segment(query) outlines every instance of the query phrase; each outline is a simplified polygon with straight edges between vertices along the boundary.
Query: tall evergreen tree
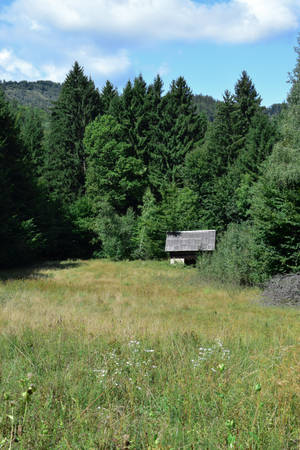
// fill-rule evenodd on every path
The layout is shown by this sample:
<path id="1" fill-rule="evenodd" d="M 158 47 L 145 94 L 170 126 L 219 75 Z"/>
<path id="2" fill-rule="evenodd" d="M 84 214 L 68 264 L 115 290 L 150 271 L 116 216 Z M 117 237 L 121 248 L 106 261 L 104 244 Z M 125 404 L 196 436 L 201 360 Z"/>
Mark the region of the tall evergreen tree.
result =
<path id="1" fill-rule="evenodd" d="M 20 136 L 24 146 L 25 150 L 25 158 L 27 162 L 31 167 L 32 172 L 36 177 L 40 175 L 44 160 L 44 149 L 43 145 L 44 133 L 41 117 L 39 112 L 32 108 L 23 108 L 18 112 L 20 131 Z"/>
<path id="2" fill-rule="evenodd" d="M 24 161 L 24 151 L 19 134 L 19 130 L 16 124 L 16 118 L 11 112 L 9 106 L 4 97 L 4 94 L 0 88 L 0 219 L 1 223 L 0 232 L 0 266 L 9 266 L 29 261 L 33 257 L 41 243 L 40 240 L 41 236 L 36 226 L 33 215 L 35 191 L 31 182 L 31 174 L 30 169 Z"/>
<path id="3" fill-rule="evenodd" d="M 123 141 L 128 143 L 131 147 L 131 153 L 135 158 L 139 159 L 144 166 L 145 170 L 144 176 L 146 183 L 151 183 L 151 168 L 150 168 L 153 152 L 158 141 L 158 125 L 161 121 L 161 117 L 159 113 L 159 106 L 161 102 L 162 86 L 162 82 L 159 76 L 149 88 L 141 75 L 134 79 L 134 82 L 128 81 L 121 95 L 118 100 L 114 99 L 111 106 L 111 113 L 122 127 L 123 131 Z"/>
<path id="4" fill-rule="evenodd" d="M 111 114 L 112 103 L 118 96 L 118 92 L 117 90 L 108 79 L 106 83 L 104 86 L 101 91 L 100 97 L 101 101 L 101 113 L 104 114 Z"/>
<path id="5" fill-rule="evenodd" d="M 237 201 L 237 196 L 236 192 L 240 185 L 243 174 L 247 174 L 251 170 L 269 154 L 274 141 L 271 133 L 273 129 L 268 118 L 262 115 L 260 104 L 261 100 L 251 80 L 245 71 L 235 85 L 235 92 L 233 96 L 226 90 L 222 102 L 217 105 L 216 119 L 209 130 L 204 148 L 200 155 L 205 159 L 201 162 L 202 175 L 199 181 L 199 197 L 201 201 L 200 211 L 204 222 L 223 231 L 230 222 L 240 221 L 245 215 L 245 204 L 240 210 Z M 260 140 L 260 148 L 255 147 Z M 269 140 L 265 140 L 268 135 Z M 247 177 L 247 182 L 251 181 Z"/>
<path id="6" fill-rule="evenodd" d="M 185 163 L 185 167 L 186 185 L 199 195 L 199 220 L 203 227 L 223 229 L 227 220 L 224 214 L 224 202 L 228 197 L 228 187 L 224 177 L 226 176 L 228 169 L 234 161 L 233 148 L 234 132 L 233 115 L 235 104 L 233 96 L 226 90 L 223 97 L 223 102 L 218 102 L 215 121 L 209 127 L 205 139 L 204 145 L 187 156 Z"/>
<path id="7" fill-rule="evenodd" d="M 119 109 L 116 117 L 118 121 L 123 127 L 126 141 L 131 145 L 133 154 L 143 162 L 147 167 L 149 159 L 147 153 L 147 138 L 149 127 L 148 114 L 148 110 L 146 102 L 147 92 L 147 87 L 146 83 L 141 75 L 137 76 L 132 84 L 129 80 L 123 91 L 120 101 Z"/>
<path id="8" fill-rule="evenodd" d="M 145 186 L 145 169 L 141 159 L 137 158 L 133 151 L 133 146 L 124 141 L 124 134 L 123 127 L 117 122 L 115 118 L 109 115 L 103 115 L 102 117 L 98 116 L 86 129 L 84 141 L 87 163 L 86 189 L 89 197 L 97 202 L 104 199 L 115 208 L 118 213 L 124 213 L 130 207 L 136 208 L 142 199 Z"/>
<path id="9" fill-rule="evenodd" d="M 159 141 L 157 147 L 153 150 L 152 163 L 153 179 L 158 186 L 166 186 L 171 182 L 179 186 L 183 186 L 184 182 L 184 163 L 186 155 L 203 139 L 207 128 L 207 117 L 203 114 L 197 114 L 195 104 L 194 106 L 192 93 L 183 77 L 179 77 L 177 80 L 172 82 L 170 90 L 163 98 L 161 106 L 161 118 L 159 126 Z"/>
<path id="10" fill-rule="evenodd" d="M 300 269 L 300 244 L 299 240 L 300 230 L 300 33 L 298 39 L 298 46 L 296 47 L 297 59 L 296 65 L 291 77 L 292 86 L 288 98 L 288 107 L 284 114 L 281 126 L 281 138 L 275 146 L 273 151 L 261 168 L 261 174 L 253 190 L 253 196 L 251 210 L 251 215 L 256 233 L 261 247 L 260 257 L 263 262 L 266 273 L 270 275 L 277 272 L 296 271 Z"/>
<path id="11" fill-rule="evenodd" d="M 101 111 L 100 93 L 95 88 L 93 81 L 85 76 L 82 68 L 76 61 L 73 67 L 67 76 L 61 91 L 60 96 L 53 109 L 51 117 L 50 128 L 44 174 L 53 195 L 66 203 L 73 200 L 84 191 L 86 166 L 84 149 L 83 148 L 83 140 L 85 128 Z"/>
<path id="12" fill-rule="evenodd" d="M 225 173 L 234 160 L 233 148 L 234 136 L 234 118 L 235 104 L 233 95 L 227 90 L 226 90 L 223 96 L 223 102 L 218 103 L 216 113 L 216 117 L 210 130 L 207 137 L 207 155 L 212 172 L 214 177 L 218 177 Z"/>
<path id="13" fill-rule="evenodd" d="M 259 110 L 260 110 L 261 98 L 258 94 L 252 81 L 246 71 L 243 71 L 241 76 L 235 86 L 235 92 L 234 96 L 235 104 L 235 109 L 233 115 L 234 132 L 233 149 L 233 155 L 234 159 L 238 157 L 239 153 L 245 144 L 245 139 L 251 125 L 252 119 Z"/>

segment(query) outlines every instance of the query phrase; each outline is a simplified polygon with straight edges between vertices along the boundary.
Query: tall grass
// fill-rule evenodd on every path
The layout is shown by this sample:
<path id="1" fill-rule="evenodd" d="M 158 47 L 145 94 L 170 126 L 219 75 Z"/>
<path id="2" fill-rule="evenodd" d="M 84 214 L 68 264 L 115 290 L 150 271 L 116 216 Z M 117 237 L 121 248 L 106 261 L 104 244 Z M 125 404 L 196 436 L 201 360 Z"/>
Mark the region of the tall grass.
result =
<path id="1" fill-rule="evenodd" d="M 106 261 L 62 263 L 55 267 L 45 267 L 25 273 L 11 272 L 4 274 L 0 289 L 1 363 L 0 448 L 49 449 L 197 448 L 210 449 L 278 449 L 299 447 L 300 351 L 300 311 L 261 307 L 256 300 L 258 291 L 233 288 L 225 290 L 199 281 L 197 270 L 169 266 L 165 263 L 133 262 L 114 263 Z"/>

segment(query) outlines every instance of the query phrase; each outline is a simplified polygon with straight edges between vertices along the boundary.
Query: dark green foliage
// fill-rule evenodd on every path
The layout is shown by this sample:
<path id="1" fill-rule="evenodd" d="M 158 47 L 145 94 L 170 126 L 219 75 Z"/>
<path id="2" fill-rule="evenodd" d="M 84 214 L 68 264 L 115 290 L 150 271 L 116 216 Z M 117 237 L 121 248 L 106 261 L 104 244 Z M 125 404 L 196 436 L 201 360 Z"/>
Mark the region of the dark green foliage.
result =
<path id="1" fill-rule="evenodd" d="M 145 185 L 145 169 L 141 160 L 137 158 L 133 150 L 132 146 L 124 141 L 124 130 L 122 126 L 117 123 L 113 116 L 105 115 L 98 118 L 87 127 L 84 142 L 87 161 L 86 188 L 88 196 L 93 199 L 105 198 L 118 212 L 125 212 L 129 206 L 137 207 L 138 202 L 142 197 Z"/>
<path id="2" fill-rule="evenodd" d="M 254 178 L 258 173 L 260 164 L 271 154 L 273 147 L 279 137 L 278 131 L 274 123 L 269 120 L 265 113 L 260 111 L 253 116 L 249 130 L 246 136 L 245 145 L 240 154 L 237 163 L 240 167 L 241 171 L 250 173 Z"/>
<path id="3" fill-rule="evenodd" d="M 190 188 L 178 188 L 174 185 L 170 185 L 162 194 L 162 199 L 159 203 L 149 189 L 146 191 L 141 209 L 141 214 L 138 220 L 137 245 L 136 256 L 143 258 L 162 258 L 164 255 L 164 251 L 166 235 L 167 231 L 173 231 L 193 229 L 198 229 L 199 227 L 197 204 L 198 197 Z"/>
<path id="4" fill-rule="evenodd" d="M 208 163 L 210 167 L 211 177 L 215 178 L 221 176 L 233 162 L 235 158 L 233 151 L 234 133 L 234 117 L 236 105 L 233 97 L 229 91 L 225 91 L 223 98 L 223 102 L 221 102 L 217 105 L 216 116 L 213 126 L 210 127 L 207 139 L 207 153 Z"/>
<path id="5" fill-rule="evenodd" d="M 271 117 L 275 117 L 279 115 L 283 111 L 287 108 L 287 104 L 284 102 L 282 103 L 276 103 L 271 105 L 270 107 L 266 108 L 266 110 L 267 114 Z"/>
<path id="6" fill-rule="evenodd" d="M 33 109 L 29 108 L 23 108 L 18 110 L 18 121 L 20 128 L 20 137 L 23 143 L 25 150 L 25 158 L 27 162 L 30 166 L 34 176 L 39 176 L 41 173 L 41 169 L 43 165 L 44 155 L 44 148 L 43 144 L 44 134 L 41 115 L 38 110 Z"/>
<path id="7" fill-rule="evenodd" d="M 288 107 L 283 117 L 280 128 L 281 134 L 281 139 L 275 146 L 272 153 L 261 168 L 261 174 L 253 190 L 251 210 L 251 216 L 254 223 L 254 227 L 260 242 L 260 258 L 263 262 L 265 272 L 270 275 L 277 272 L 296 271 L 300 270 L 300 138 L 300 35 L 296 49 L 297 57 L 297 62 L 291 78 L 292 85 L 288 99 Z"/>
<path id="8" fill-rule="evenodd" d="M 217 248 L 212 254 L 204 253 L 199 257 L 197 264 L 200 270 L 201 277 L 218 281 L 222 283 L 248 285 L 255 284 L 264 280 L 265 274 L 261 269 L 260 263 L 257 259 L 257 245 L 255 233 L 250 223 L 245 223 L 239 224 L 230 224 L 226 232 L 219 237 Z"/>
<path id="9" fill-rule="evenodd" d="M 148 86 L 141 75 L 128 82 L 121 95 L 108 80 L 100 93 L 76 61 L 64 82 L 48 123 L 45 114 L 40 111 L 14 105 L 9 106 L 1 93 L 0 100 L 0 201 L 1 239 L 0 264 L 12 265 L 39 258 L 87 257 L 92 254 L 115 259 L 132 258 L 164 258 L 165 232 L 196 229 L 217 229 L 219 238 L 217 252 L 202 257 L 200 263 L 202 274 L 224 281 L 237 281 L 242 284 L 254 284 L 278 271 L 299 270 L 300 174 L 299 152 L 300 146 L 300 51 L 297 47 L 297 65 L 291 77 L 292 86 L 287 105 L 276 118 L 270 119 L 270 112 L 260 106 L 261 100 L 245 70 L 235 85 L 234 95 L 226 90 L 222 102 L 215 102 L 211 97 L 194 96 L 183 77 L 173 81 L 168 92 L 163 96 L 163 83 L 159 76 Z M 35 92 L 37 85 L 21 85 Z M 203 111 L 206 107 L 210 121 Z"/>
<path id="10" fill-rule="evenodd" d="M 84 75 L 82 67 L 76 62 L 67 76 L 62 88 L 59 98 L 54 107 L 52 113 L 47 148 L 47 153 L 45 161 L 44 176 L 51 191 L 54 199 L 59 199 L 66 204 L 74 200 L 84 192 L 86 164 L 85 159 L 85 153 L 83 147 L 83 139 L 86 126 L 97 116 L 100 111 L 101 106 L 99 93 L 95 88 L 93 81 L 89 79 Z"/>
<path id="11" fill-rule="evenodd" d="M 185 169 L 187 181 L 187 185 L 197 192 L 199 196 L 199 202 L 200 222 L 205 224 L 210 228 L 224 231 L 229 223 L 246 220 L 250 203 L 248 196 L 249 189 L 256 179 L 259 165 L 270 153 L 277 136 L 275 124 L 271 123 L 260 107 L 260 99 L 251 80 L 245 71 L 235 85 L 235 94 L 231 95 L 229 91 L 225 91 L 223 99 L 217 106 L 215 122 L 209 127 L 203 147 L 187 157 Z"/>
<path id="12" fill-rule="evenodd" d="M 241 76 L 235 86 L 235 93 L 234 97 L 237 104 L 240 115 L 241 124 L 237 124 L 242 131 L 242 122 L 246 130 L 250 125 L 252 118 L 257 111 L 261 103 L 261 99 L 257 92 L 253 83 L 246 71 L 243 71 Z"/>
<path id="13" fill-rule="evenodd" d="M 198 202 L 198 197 L 196 193 L 187 187 L 179 188 L 173 184 L 168 187 L 163 193 L 162 200 L 162 210 L 164 214 L 165 231 L 171 231 L 188 230 L 199 229 Z"/>
<path id="14" fill-rule="evenodd" d="M 118 92 L 116 88 L 109 82 L 111 81 L 107 81 L 104 87 L 102 88 L 100 97 L 101 103 L 101 110 L 102 114 L 107 114 L 111 113 L 112 106 L 111 106 L 114 100 L 116 100 L 118 96 Z"/>
<path id="15" fill-rule="evenodd" d="M 205 113 L 209 120 L 213 121 L 215 117 L 218 101 L 216 100 L 212 97 L 208 95 L 197 94 L 199 95 L 193 95 L 193 101 L 196 106 L 198 113 Z"/>
<path id="16" fill-rule="evenodd" d="M 152 114 L 155 112 L 151 110 L 151 101 L 148 97 L 147 86 L 141 75 L 135 78 L 133 84 L 129 81 L 125 87 L 122 95 L 120 99 L 120 105 L 118 113 L 116 117 L 118 121 L 123 127 L 126 142 L 132 147 L 132 154 L 137 158 L 141 160 L 146 167 L 148 166 L 151 156 L 151 145 L 149 149 L 149 136 L 154 132 L 153 125 Z"/>
<path id="17" fill-rule="evenodd" d="M 166 233 L 166 229 L 164 227 L 164 217 L 161 206 L 156 200 L 148 187 L 145 193 L 142 206 L 141 207 L 141 213 L 138 222 L 138 226 L 136 240 L 136 245 L 135 256 L 143 259 L 162 258 L 164 255 L 164 246 Z"/>
<path id="18" fill-rule="evenodd" d="M 299 239 L 300 231 L 300 147 L 299 130 L 291 130 L 289 121 L 294 122 L 294 114 L 286 118 L 283 140 L 276 145 L 272 154 L 262 167 L 262 173 L 254 188 L 251 209 L 251 216 L 254 222 L 255 229 L 261 243 L 260 257 L 263 261 L 265 270 L 269 275 L 279 272 L 300 270 L 300 243 Z M 294 131 L 296 135 L 292 136 Z"/>
<path id="19" fill-rule="evenodd" d="M 264 112 L 258 112 L 252 119 L 250 128 L 247 134 L 244 148 L 242 150 L 235 164 L 236 179 L 239 184 L 236 183 L 234 195 L 232 197 L 232 203 L 234 203 L 236 208 L 236 218 L 243 220 L 247 218 L 251 200 L 250 191 L 251 186 L 257 181 L 260 166 L 265 159 L 271 154 L 274 145 L 280 137 L 275 122 L 270 121 Z"/>
<path id="20" fill-rule="evenodd" d="M 24 150 L 20 139 L 15 117 L 11 113 L 8 103 L 5 101 L 3 92 L 0 89 L 0 220 L 1 224 L 0 231 L 0 266 L 10 266 L 30 260 L 39 246 L 41 238 L 40 234 L 36 227 L 33 216 L 32 199 L 34 195 L 34 188 L 31 183 L 30 171 L 24 160 Z"/>
<path id="21" fill-rule="evenodd" d="M 179 77 L 177 80 L 172 82 L 170 90 L 162 99 L 161 110 L 161 120 L 158 126 L 158 140 L 157 145 L 153 150 L 151 170 L 154 172 L 152 177 L 154 186 L 162 186 L 162 188 L 170 183 L 174 183 L 178 186 L 183 186 L 184 176 L 184 163 L 186 155 L 198 144 L 203 140 L 207 127 L 207 121 L 206 116 L 197 114 L 191 91 L 183 77 Z"/>
<path id="22" fill-rule="evenodd" d="M 125 215 L 119 215 L 109 203 L 105 202 L 99 204 L 98 215 L 93 224 L 94 230 L 99 237 L 102 245 L 101 251 L 95 254 L 99 256 L 110 258 L 114 260 L 130 259 L 133 255 L 135 247 L 136 219 L 135 215 L 132 209 L 128 209 Z"/>

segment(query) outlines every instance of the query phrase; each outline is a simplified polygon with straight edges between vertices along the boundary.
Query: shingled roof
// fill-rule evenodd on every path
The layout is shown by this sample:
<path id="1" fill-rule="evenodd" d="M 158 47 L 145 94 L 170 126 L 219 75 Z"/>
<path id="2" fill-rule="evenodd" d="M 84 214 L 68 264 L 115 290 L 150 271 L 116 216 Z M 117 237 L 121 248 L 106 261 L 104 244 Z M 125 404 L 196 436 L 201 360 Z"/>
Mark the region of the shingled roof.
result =
<path id="1" fill-rule="evenodd" d="M 193 231 L 188 231 L 168 232 L 166 237 L 165 252 L 184 252 L 211 251 L 215 249 L 215 240 L 216 230 L 195 230 Z"/>

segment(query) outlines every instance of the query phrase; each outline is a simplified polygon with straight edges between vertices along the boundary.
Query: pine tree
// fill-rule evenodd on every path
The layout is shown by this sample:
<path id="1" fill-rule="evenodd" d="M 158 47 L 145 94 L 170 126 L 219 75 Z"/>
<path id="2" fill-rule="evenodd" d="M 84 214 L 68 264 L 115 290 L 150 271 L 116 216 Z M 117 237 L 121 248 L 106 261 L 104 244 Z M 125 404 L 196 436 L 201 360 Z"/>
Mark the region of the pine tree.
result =
<path id="1" fill-rule="evenodd" d="M 264 264 L 264 270 L 269 275 L 279 272 L 296 271 L 300 269 L 300 244 L 299 240 L 300 230 L 300 33 L 298 39 L 298 47 L 296 47 L 297 59 L 296 66 L 291 76 L 292 86 L 288 98 L 288 107 L 284 114 L 280 129 L 281 136 L 272 153 L 261 167 L 261 174 L 253 189 L 253 194 L 251 210 L 251 217 L 253 221 L 256 234 L 260 244 L 260 257 Z"/>
<path id="2" fill-rule="evenodd" d="M 145 169 L 141 160 L 135 156 L 132 150 L 132 145 L 128 144 L 124 139 L 124 131 L 122 126 L 117 122 L 115 118 L 109 115 L 95 118 L 97 119 L 87 126 L 84 141 L 87 163 L 86 188 L 88 196 L 96 201 L 102 198 L 106 200 L 119 213 L 124 213 L 130 207 L 136 208 L 141 201 L 145 187 Z"/>
<path id="3" fill-rule="evenodd" d="M 253 184 L 257 181 L 261 164 L 271 153 L 275 144 L 279 138 L 279 133 L 277 129 L 277 123 L 269 118 L 265 112 L 259 111 L 253 118 L 245 141 L 245 145 L 231 170 L 232 173 L 234 193 L 231 198 L 231 204 L 235 211 L 235 221 L 247 220 L 249 214 L 249 210 L 251 202 L 251 197 L 250 192 Z"/>
<path id="4" fill-rule="evenodd" d="M 66 204 L 75 199 L 84 192 L 86 164 L 83 146 L 83 139 L 85 128 L 101 111 L 101 107 L 100 94 L 95 88 L 93 81 L 85 76 L 82 68 L 76 61 L 73 67 L 67 76 L 62 88 L 59 98 L 52 111 L 46 157 L 44 175 L 54 197 L 60 199 Z"/>
<path id="5" fill-rule="evenodd" d="M 192 190 L 198 194 L 199 202 L 199 219 L 204 227 L 220 229 L 224 229 L 225 225 L 228 220 L 226 214 L 226 205 L 229 195 L 226 177 L 229 169 L 234 160 L 232 148 L 233 147 L 234 133 L 233 114 L 235 106 L 234 99 L 230 92 L 226 90 L 223 97 L 223 102 L 218 103 L 216 111 L 216 116 L 215 120 L 208 129 L 205 139 L 204 145 L 187 156 L 185 164 L 185 171 L 186 183 Z"/>
<path id="6" fill-rule="evenodd" d="M 253 83 L 245 71 L 235 85 L 235 93 L 233 96 L 226 90 L 222 102 L 217 105 L 216 119 L 208 131 L 205 145 L 201 155 L 204 159 L 201 164 L 202 175 L 199 179 L 199 196 L 201 203 L 199 210 L 204 221 L 210 226 L 223 231 L 230 222 L 238 222 L 246 217 L 246 204 L 237 197 L 237 191 L 243 181 L 249 183 L 248 172 L 255 169 L 270 152 L 274 141 L 272 135 L 273 129 L 268 118 L 264 116 L 260 107 L 261 100 L 257 93 Z M 247 192 L 243 183 L 239 192 L 242 197 Z M 256 147 L 260 140 L 260 148 Z"/>
<path id="7" fill-rule="evenodd" d="M 159 76 L 149 88 L 141 75 L 134 79 L 134 82 L 128 81 L 121 96 L 117 99 L 113 99 L 110 109 L 111 113 L 122 127 L 124 133 L 123 140 L 131 146 L 131 155 L 140 160 L 144 167 L 145 171 L 144 175 L 145 183 L 151 183 L 150 177 L 152 173 L 151 164 L 153 152 L 158 141 L 158 125 L 161 121 L 159 106 L 161 102 L 162 82 Z"/>
<path id="8" fill-rule="evenodd" d="M 210 130 L 207 137 L 207 155 L 214 177 L 218 177 L 222 175 L 227 171 L 229 166 L 234 162 L 233 146 L 234 138 L 234 118 L 235 104 L 233 95 L 227 90 L 226 90 L 223 96 L 223 102 L 218 103 L 216 111 L 216 117 Z"/>
<path id="9" fill-rule="evenodd" d="M 235 110 L 233 114 L 234 133 L 233 148 L 233 158 L 238 158 L 240 150 L 244 147 L 246 136 L 250 128 L 252 119 L 259 110 L 260 110 L 261 98 L 258 94 L 252 81 L 245 70 L 243 71 L 241 76 L 235 86 L 235 92 L 234 96 L 235 104 Z"/>
<path id="10" fill-rule="evenodd" d="M 19 129 L 16 124 L 16 117 L 11 113 L 10 108 L 4 97 L 4 94 L 0 88 L 0 219 L 1 223 L 0 234 L 0 266 L 5 267 L 23 263 L 31 260 L 38 250 L 41 243 L 41 236 L 36 226 L 33 214 L 35 195 L 35 191 L 31 181 L 31 174 L 30 169 L 24 161 L 24 151 L 20 137 Z"/>
<path id="11" fill-rule="evenodd" d="M 206 116 L 197 114 L 193 99 L 192 93 L 183 77 L 179 77 L 177 80 L 172 82 L 170 90 L 162 99 L 160 114 L 161 117 L 159 127 L 159 141 L 157 147 L 153 149 L 152 160 L 153 181 L 159 187 L 167 186 L 170 182 L 182 187 L 184 183 L 184 162 L 186 156 L 203 138 L 207 128 L 207 120 Z"/>
<path id="12" fill-rule="evenodd" d="M 117 89 L 113 86 L 111 82 L 107 80 L 107 81 L 104 87 L 102 88 L 100 96 L 101 104 L 101 113 L 104 114 L 111 114 L 112 102 L 118 97 L 118 93 Z"/>
<path id="13" fill-rule="evenodd" d="M 41 117 L 39 112 L 32 108 L 24 108 L 18 112 L 18 120 L 20 127 L 20 136 L 24 146 L 25 150 L 25 157 L 27 162 L 31 167 L 32 172 L 36 177 L 40 175 L 41 171 L 44 161 L 44 149 L 43 145 L 44 133 Z"/>

